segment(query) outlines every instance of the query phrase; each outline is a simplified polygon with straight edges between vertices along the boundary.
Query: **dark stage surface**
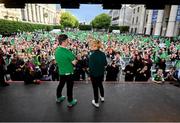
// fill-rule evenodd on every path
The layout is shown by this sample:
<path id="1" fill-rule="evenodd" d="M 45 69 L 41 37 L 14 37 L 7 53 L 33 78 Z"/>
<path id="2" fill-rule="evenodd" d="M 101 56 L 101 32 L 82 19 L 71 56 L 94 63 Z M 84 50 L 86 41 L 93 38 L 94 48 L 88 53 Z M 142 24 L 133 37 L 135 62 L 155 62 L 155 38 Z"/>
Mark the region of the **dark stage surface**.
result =
<path id="1" fill-rule="evenodd" d="M 58 82 L 46 82 L 39 85 L 25 85 L 22 83 L 11 83 L 11 86 L 3 88 L 0 88 L 0 121 L 17 121 L 15 122 L 24 121 L 35 121 L 40 122 L 47 121 L 91 121 L 89 122 L 97 121 L 138 121 L 136 122 L 144 121 L 163 121 L 161 122 L 170 121 L 180 121 L 180 88 L 167 84 L 162 85 L 158 85 L 153 83 L 132 83 L 110 84 L 105 84 L 105 102 L 100 104 L 100 108 L 98 109 L 92 106 L 91 102 L 93 94 L 91 84 L 85 84 L 81 83 L 75 84 L 74 91 L 75 98 L 79 99 L 78 100 L 78 104 L 71 109 L 67 108 L 67 100 L 59 104 L 55 103 L 55 93 Z M 66 96 L 66 91 L 65 87 L 63 92 Z"/>

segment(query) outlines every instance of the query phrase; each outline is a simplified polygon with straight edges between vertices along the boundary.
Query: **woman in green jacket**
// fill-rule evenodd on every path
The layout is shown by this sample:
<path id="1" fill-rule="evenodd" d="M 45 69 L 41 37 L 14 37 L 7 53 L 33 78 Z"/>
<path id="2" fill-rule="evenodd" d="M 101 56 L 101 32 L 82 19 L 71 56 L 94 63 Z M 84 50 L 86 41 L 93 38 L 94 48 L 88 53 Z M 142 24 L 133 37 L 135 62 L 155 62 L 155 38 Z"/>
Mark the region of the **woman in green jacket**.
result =
<path id="1" fill-rule="evenodd" d="M 89 68 L 90 76 L 92 83 L 94 95 L 94 99 L 92 100 L 92 104 L 96 107 L 98 108 L 99 106 L 98 100 L 99 98 L 99 89 L 100 91 L 100 98 L 103 103 L 104 99 L 104 88 L 102 83 L 104 79 L 104 75 L 105 67 L 107 64 L 107 62 L 105 54 L 101 51 L 100 52 L 100 48 L 102 48 L 102 44 L 101 41 L 95 40 L 93 40 L 90 45 L 90 49 L 92 50 L 92 53 L 89 58 Z"/>

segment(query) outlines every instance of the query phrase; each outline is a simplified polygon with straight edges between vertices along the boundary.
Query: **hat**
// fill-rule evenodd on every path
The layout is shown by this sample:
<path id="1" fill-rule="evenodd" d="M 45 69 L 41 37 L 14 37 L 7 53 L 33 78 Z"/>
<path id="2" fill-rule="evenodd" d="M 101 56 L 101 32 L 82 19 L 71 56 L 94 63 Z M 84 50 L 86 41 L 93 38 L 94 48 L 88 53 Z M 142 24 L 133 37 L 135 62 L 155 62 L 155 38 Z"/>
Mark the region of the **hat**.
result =
<path id="1" fill-rule="evenodd" d="M 65 41 L 67 38 L 68 40 L 68 36 L 66 34 L 62 34 L 58 36 L 58 40 L 60 44 L 61 43 Z"/>

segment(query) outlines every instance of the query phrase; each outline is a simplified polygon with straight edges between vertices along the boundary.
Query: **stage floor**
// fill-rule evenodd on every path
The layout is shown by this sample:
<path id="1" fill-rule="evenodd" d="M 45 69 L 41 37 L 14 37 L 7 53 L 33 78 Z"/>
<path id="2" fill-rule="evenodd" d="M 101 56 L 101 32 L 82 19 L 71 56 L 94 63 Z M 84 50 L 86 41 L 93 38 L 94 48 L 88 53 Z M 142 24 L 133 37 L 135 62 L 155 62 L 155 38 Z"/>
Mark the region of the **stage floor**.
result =
<path id="1" fill-rule="evenodd" d="M 168 84 L 160 85 L 152 83 L 133 83 L 105 84 L 105 102 L 100 104 L 100 108 L 98 109 L 92 106 L 91 101 L 93 97 L 92 88 L 91 84 L 79 83 L 74 85 L 74 97 L 78 99 L 78 104 L 71 109 L 67 108 L 67 100 L 59 104 L 55 102 L 57 82 L 45 82 L 40 85 L 25 85 L 22 83 L 16 83 L 16 82 L 5 88 L 0 88 L 0 121 L 3 122 L 4 121 L 9 122 L 13 121 L 18 122 L 22 121 L 25 122 L 31 121 L 38 122 L 74 121 L 80 122 L 81 121 L 87 121 L 91 122 L 100 121 L 105 122 L 118 121 L 131 122 L 129 121 L 143 122 L 147 121 L 152 122 L 159 122 L 157 121 L 165 122 L 180 121 L 180 88 Z M 63 92 L 66 96 L 66 88 L 64 88 Z"/>

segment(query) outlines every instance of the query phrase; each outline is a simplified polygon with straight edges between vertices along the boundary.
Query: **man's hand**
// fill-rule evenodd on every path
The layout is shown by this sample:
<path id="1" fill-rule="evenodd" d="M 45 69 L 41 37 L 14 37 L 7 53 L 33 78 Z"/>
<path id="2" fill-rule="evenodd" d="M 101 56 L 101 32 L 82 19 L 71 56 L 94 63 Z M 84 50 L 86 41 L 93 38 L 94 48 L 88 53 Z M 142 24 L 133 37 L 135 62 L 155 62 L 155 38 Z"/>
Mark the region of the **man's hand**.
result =
<path id="1" fill-rule="evenodd" d="M 73 60 L 72 63 L 74 65 L 76 65 L 78 61 L 77 60 Z"/>

